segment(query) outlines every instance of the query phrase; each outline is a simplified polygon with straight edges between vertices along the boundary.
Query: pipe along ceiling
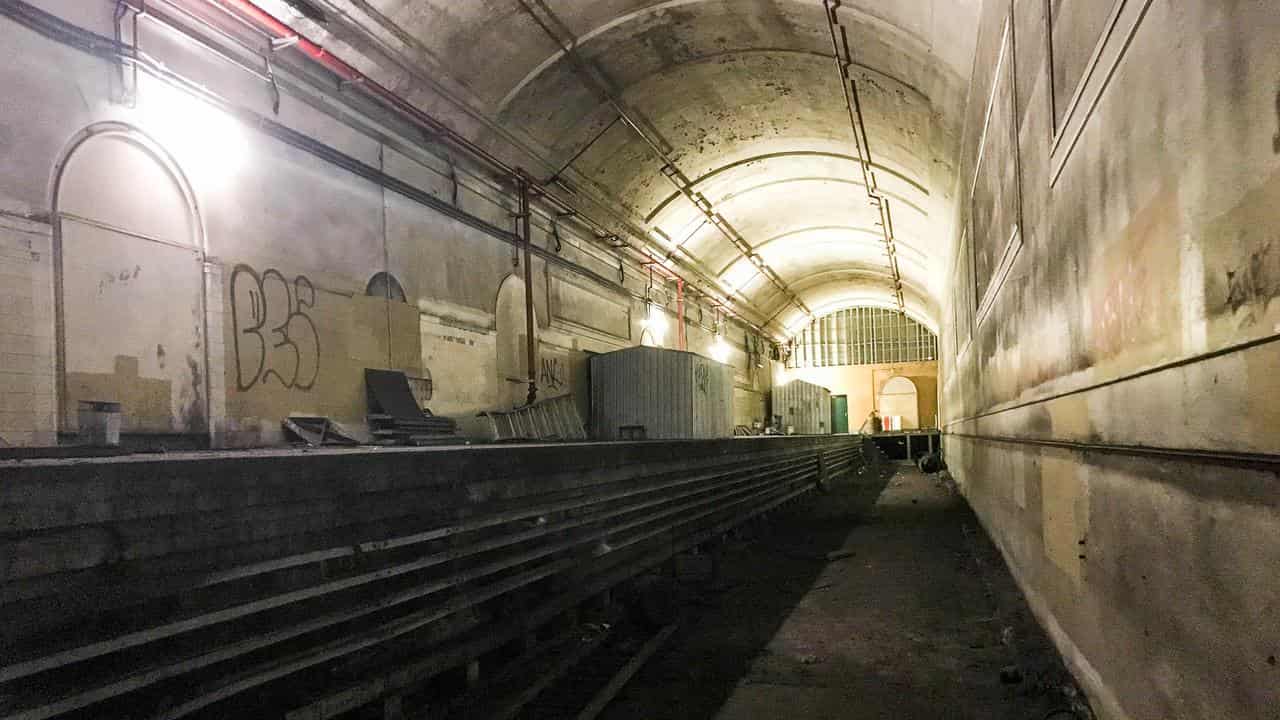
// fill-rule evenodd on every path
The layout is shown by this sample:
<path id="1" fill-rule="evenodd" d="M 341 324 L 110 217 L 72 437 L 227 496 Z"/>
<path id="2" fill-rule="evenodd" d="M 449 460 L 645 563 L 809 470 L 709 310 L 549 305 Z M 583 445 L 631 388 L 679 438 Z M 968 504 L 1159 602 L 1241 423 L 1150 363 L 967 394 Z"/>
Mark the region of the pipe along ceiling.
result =
<path id="1" fill-rule="evenodd" d="M 896 2 L 811 0 L 263 0 L 256 3 L 514 167 L 526 167 L 537 180 L 605 206 L 646 232 L 652 249 L 718 282 L 720 291 L 746 305 L 759 320 L 790 336 L 810 318 L 856 304 L 900 308 L 936 331 L 946 263 L 954 238 L 958 153 L 981 0 L 900 0 Z"/>

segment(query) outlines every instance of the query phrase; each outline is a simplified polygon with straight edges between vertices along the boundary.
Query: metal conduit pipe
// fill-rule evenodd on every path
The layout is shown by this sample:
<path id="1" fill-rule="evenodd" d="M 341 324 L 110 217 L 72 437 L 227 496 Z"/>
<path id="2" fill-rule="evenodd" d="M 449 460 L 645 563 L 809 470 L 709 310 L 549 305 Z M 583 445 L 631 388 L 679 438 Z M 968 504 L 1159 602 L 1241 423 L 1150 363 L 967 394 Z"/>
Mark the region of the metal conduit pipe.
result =
<path id="1" fill-rule="evenodd" d="M 505 242 L 519 245 L 520 237 L 478 218 L 339 152 L 252 111 L 238 107 L 134 48 L 73 25 L 22 0 L 8 0 L 0 5 L 1 14 L 46 37 L 104 59 L 129 63 L 146 70 L 159 79 L 194 95 L 268 135 L 294 146 Z M 642 267 L 654 261 L 653 256 L 629 243 L 568 203 L 545 191 L 538 183 L 525 175 L 532 189 L 540 192 L 549 203 L 565 210 L 564 215 L 576 219 L 595 233 L 597 240 L 612 239 L 637 256 Z M 145 16 L 159 26 L 172 31 L 254 76 L 271 82 L 268 76 L 150 10 Z M 397 107 L 388 109 L 429 132 L 436 126 L 459 143 L 456 148 L 477 151 L 476 158 L 505 174 L 518 173 L 460 136 L 426 116 L 431 126 L 424 128 L 421 121 L 408 116 Z M 535 245 L 531 251 L 548 262 L 565 268 L 624 295 L 633 295 L 624 286 Z M 178 10 L 184 17 L 223 37 L 230 36 L 175 4 L 178 0 L 158 0 L 169 7 Z M 275 36 L 264 33 L 266 37 L 282 41 L 278 47 L 302 43 L 299 35 Z M 762 334 L 769 334 L 764 328 L 727 308 L 740 323 Z M 689 288 L 716 303 L 721 302 L 716 295 L 689 282 Z M 337 60 L 318 45 L 316 55 Z M 226 14 L 232 12 L 214 0 L 207 0 Z"/>
<path id="2" fill-rule="evenodd" d="M 849 70 L 854 64 L 846 33 L 838 18 L 838 11 L 842 4 L 841 0 L 823 0 L 832 43 L 833 54 L 840 78 L 865 189 L 872 206 L 877 209 L 890 271 L 892 275 L 893 291 L 899 311 L 905 314 L 905 306 L 902 279 L 897 257 L 889 199 L 879 190 L 876 175 L 872 165 L 871 153 L 857 86 Z"/>
<path id="3" fill-rule="evenodd" d="M 525 405 L 533 405 L 537 396 L 537 361 L 534 314 L 534 303 L 532 283 L 531 240 L 531 215 L 529 203 L 529 186 L 523 174 L 517 175 L 521 232 L 523 250 L 523 262 L 526 332 L 528 390 Z"/>
<path id="4" fill-rule="evenodd" d="M 342 81 L 358 87 L 423 126 L 430 133 L 487 164 L 512 180 L 524 179 L 531 193 L 558 207 L 592 229 L 599 239 L 619 242 L 648 261 L 657 260 L 651 254 L 626 242 L 617 234 L 552 193 L 548 188 L 521 170 L 511 167 L 491 153 L 469 140 L 315 43 L 311 41 L 249 0 L 206 0 L 212 4 L 233 13 L 240 13 L 240 19 L 251 21 L 272 40 L 273 44 L 287 42 L 305 56 L 338 76 Z M 764 335 L 765 330 L 737 313 L 730 311 L 738 320 Z M 699 294 L 728 307 L 728 298 L 721 302 L 717 294 L 698 288 Z M 681 277 L 692 288 L 699 287 Z"/>
<path id="5" fill-rule="evenodd" d="M 626 126 L 649 147 L 650 151 L 663 163 L 661 173 L 705 218 L 722 235 L 729 241 L 744 259 L 752 263 L 759 273 L 785 295 L 790 303 L 807 314 L 811 312 L 807 306 L 742 236 L 740 232 L 723 217 L 706 197 L 693 189 L 694 184 L 664 148 L 665 141 L 655 137 L 656 131 L 646 129 L 643 125 L 648 125 L 613 92 L 603 71 L 592 65 L 577 52 L 578 40 L 545 4 L 538 4 L 549 19 L 545 21 L 527 0 L 521 0 L 521 5 L 570 61 L 578 75 L 609 104 Z M 667 254 L 668 259 L 673 256 L 673 251 Z M 560 33 L 550 25 L 556 25 Z"/>
<path id="6" fill-rule="evenodd" d="M 145 53 L 133 50 L 114 41 L 70 24 L 21 0 L 7 0 L 0 4 L 0 14 L 46 37 L 100 58 L 133 64 L 162 81 L 191 94 L 248 126 L 282 142 L 430 208 L 450 218 L 512 245 L 520 245 L 520 236 L 462 210 L 355 158 L 255 112 L 238 106 L 186 78 Z M 624 294 L 631 294 L 621 284 L 535 245 L 531 251 L 548 262 L 584 276 L 599 284 Z M 233 58 L 218 54 L 229 62 L 234 62 Z M 158 19 L 153 11 L 148 17 Z"/>

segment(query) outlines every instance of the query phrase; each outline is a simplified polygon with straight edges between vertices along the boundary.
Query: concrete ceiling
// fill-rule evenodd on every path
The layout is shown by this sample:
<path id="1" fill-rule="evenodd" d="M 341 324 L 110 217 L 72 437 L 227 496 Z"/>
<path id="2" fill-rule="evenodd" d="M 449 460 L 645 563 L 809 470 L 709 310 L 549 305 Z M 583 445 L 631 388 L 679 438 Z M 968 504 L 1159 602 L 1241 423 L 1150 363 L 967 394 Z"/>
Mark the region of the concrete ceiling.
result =
<path id="1" fill-rule="evenodd" d="M 816 315 L 851 304 L 892 304 L 891 278 L 876 216 L 866 199 L 821 0 L 311 0 L 330 16 L 323 26 L 308 23 L 276 0 L 280 11 L 367 71 L 500 152 L 519 145 L 551 169 L 573 162 L 563 177 L 599 192 L 634 218 L 680 242 L 696 262 L 746 297 L 761 315 L 794 330 L 804 315 L 721 234 L 701 222 L 700 212 L 662 175 L 663 162 L 639 134 L 619 121 L 610 94 L 635 116 L 681 171 Z M 905 297 L 910 313 L 936 329 L 946 256 L 952 235 L 957 154 L 981 0 L 861 0 L 844 4 L 839 17 L 849 32 L 873 160 L 882 190 L 892 199 Z M 551 34 L 576 40 L 576 63 Z"/>

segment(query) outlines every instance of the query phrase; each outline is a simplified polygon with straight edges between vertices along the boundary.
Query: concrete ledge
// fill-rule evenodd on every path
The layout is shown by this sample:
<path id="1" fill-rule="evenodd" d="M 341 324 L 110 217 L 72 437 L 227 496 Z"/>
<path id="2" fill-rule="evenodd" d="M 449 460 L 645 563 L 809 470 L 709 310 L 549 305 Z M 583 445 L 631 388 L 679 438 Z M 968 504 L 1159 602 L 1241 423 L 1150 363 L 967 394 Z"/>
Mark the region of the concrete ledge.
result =
<path id="1" fill-rule="evenodd" d="M 506 620 L 521 618 L 535 627 L 582 600 L 715 535 L 830 482 L 841 483 L 862 462 L 859 437 L 742 438 L 705 441 L 523 445 L 410 449 L 280 450 L 7 462 L 0 464 L 0 611 L 25 620 L 0 629 L 0 641 L 13 650 L 0 668 L 0 688 L 12 688 L 13 708 L 47 718 L 91 708 L 104 717 L 131 708 L 170 704 L 173 718 L 221 702 L 300 707 L 354 656 L 371 677 L 387 677 L 405 651 L 438 673 L 474 658 L 448 644 L 456 640 L 479 654 L 501 645 Z"/>

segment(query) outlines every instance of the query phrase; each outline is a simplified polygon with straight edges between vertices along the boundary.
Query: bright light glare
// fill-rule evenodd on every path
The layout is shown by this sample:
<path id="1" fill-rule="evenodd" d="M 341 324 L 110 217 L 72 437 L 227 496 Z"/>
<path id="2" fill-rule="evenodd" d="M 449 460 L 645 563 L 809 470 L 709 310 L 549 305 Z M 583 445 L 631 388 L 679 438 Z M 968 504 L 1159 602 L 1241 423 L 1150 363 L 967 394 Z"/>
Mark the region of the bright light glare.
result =
<path id="1" fill-rule="evenodd" d="M 721 335 L 717 335 L 710 351 L 713 359 L 723 364 L 728 364 L 731 348 Z"/>
<path id="2" fill-rule="evenodd" d="M 792 372 L 786 367 L 784 363 L 774 363 L 774 373 L 773 384 L 776 386 L 784 385 L 790 382 L 792 378 Z"/>
<path id="3" fill-rule="evenodd" d="M 664 314 L 660 308 L 653 303 L 649 303 L 646 320 L 644 322 L 644 326 L 654 346 L 663 346 L 667 327 L 667 322 Z"/>
<path id="4" fill-rule="evenodd" d="M 179 90 L 161 85 L 147 86 L 139 96 L 139 111 L 144 115 L 145 129 L 166 150 L 171 153 L 186 174 L 208 180 L 218 180 L 234 173 L 244 162 L 247 156 L 247 138 L 243 128 L 235 119 L 222 110 Z"/>

